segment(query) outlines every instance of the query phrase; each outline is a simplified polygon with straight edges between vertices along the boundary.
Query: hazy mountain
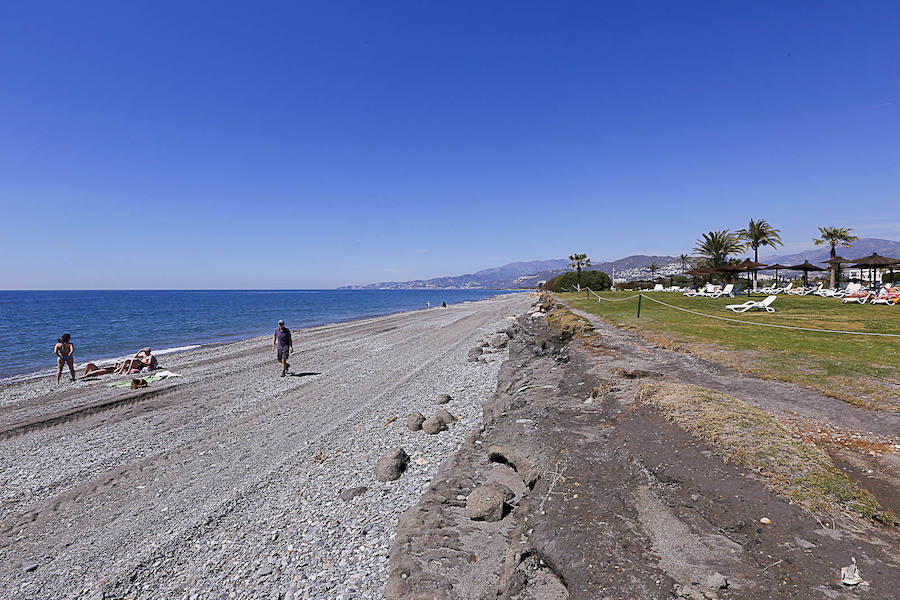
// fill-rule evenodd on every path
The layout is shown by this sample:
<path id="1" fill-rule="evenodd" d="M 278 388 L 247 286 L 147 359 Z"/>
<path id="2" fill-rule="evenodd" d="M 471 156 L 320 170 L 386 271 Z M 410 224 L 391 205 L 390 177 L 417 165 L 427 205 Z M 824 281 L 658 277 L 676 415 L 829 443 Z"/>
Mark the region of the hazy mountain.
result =
<path id="1" fill-rule="evenodd" d="M 546 280 L 567 270 L 569 259 L 540 260 L 513 262 L 502 266 L 482 270 L 475 273 L 456 276 L 449 276 L 430 279 L 394 282 L 382 282 L 359 286 L 347 286 L 339 289 L 491 289 L 534 288 L 538 281 Z M 602 262 L 591 265 L 590 270 L 599 270 L 610 273 L 614 265 L 617 272 L 629 269 L 637 269 L 655 262 L 661 266 L 677 262 L 677 257 L 665 256 L 632 255 L 612 262 Z"/>
<path id="2" fill-rule="evenodd" d="M 850 259 L 864 257 L 876 252 L 880 255 L 896 258 L 900 258 L 900 242 L 877 238 L 861 238 L 848 248 L 840 246 L 836 248 L 837 255 Z M 785 265 L 801 264 L 806 260 L 818 266 L 827 266 L 820 263 L 830 258 L 830 245 L 814 246 L 808 250 L 791 254 L 777 254 L 760 257 L 760 262 L 768 264 L 779 263 Z"/>

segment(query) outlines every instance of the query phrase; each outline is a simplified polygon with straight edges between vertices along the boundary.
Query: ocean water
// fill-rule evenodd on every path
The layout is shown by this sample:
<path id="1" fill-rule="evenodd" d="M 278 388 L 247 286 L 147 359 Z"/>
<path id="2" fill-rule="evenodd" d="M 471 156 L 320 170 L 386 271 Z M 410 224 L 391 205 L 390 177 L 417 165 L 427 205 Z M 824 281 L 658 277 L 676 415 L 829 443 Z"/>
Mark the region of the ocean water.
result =
<path id="1" fill-rule="evenodd" d="M 142 291 L 0 291 L 0 377 L 4 380 L 56 368 L 52 348 L 62 333 L 71 333 L 76 364 L 122 356 L 136 352 L 140 347 L 151 346 L 157 354 L 201 345 L 225 342 L 273 332 L 280 318 L 292 329 L 423 308 L 429 299 L 434 307 L 445 301 L 449 304 L 484 299 L 504 292 L 489 290 L 182 290 L 169 291 L 146 290 Z"/>

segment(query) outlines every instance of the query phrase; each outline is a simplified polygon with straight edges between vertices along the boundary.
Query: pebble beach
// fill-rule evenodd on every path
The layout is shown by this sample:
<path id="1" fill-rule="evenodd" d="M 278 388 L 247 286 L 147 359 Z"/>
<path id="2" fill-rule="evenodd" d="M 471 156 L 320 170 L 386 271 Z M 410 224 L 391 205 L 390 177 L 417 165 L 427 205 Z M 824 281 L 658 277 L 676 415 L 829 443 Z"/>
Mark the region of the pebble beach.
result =
<path id="1" fill-rule="evenodd" d="M 510 294 L 486 300 L 295 331 L 291 375 L 280 379 L 269 335 L 163 357 L 162 366 L 179 375 L 137 390 L 108 387 L 114 376 L 57 385 L 48 378 L 13 383 L 0 389 L 0 590 L 4 598 L 382 598 L 390 548 L 399 516 L 418 501 L 440 465 L 481 422 L 481 402 L 493 394 L 505 349 L 488 347 L 478 360 L 468 360 L 467 352 L 510 324 L 507 318 L 528 308 L 527 294 Z M 380 482 L 374 477 L 375 463 L 386 451 L 401 446 L 411 459 L 406 472 L 396 481 Z M 433 435 L 407 429 L 407 414 L 419 410 L 426 418 L 445 408 L 458 419 L 445 430 Z M 434 402 L 438 394 L 450 394 L 452 401 L 440 406 Z"/>

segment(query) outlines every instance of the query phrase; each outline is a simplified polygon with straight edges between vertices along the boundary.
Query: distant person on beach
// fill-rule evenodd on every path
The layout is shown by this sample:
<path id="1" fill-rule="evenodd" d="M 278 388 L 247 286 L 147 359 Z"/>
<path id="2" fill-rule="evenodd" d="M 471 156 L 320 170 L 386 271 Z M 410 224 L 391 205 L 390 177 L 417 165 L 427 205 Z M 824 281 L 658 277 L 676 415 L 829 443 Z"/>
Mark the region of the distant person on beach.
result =
<path id="1" fill-rule="evenodd" d="M 426 300 L 426 308 L 429 309 L 431 308 L 431 303 L 429 299 L 427 302 Z"/>
<path id="2" fill-rule="evenodd" d="M 290 366 L 288 359 L 291 352 L 293 352 L 292 339 L 290 330 L 286 328 L 283 320 L 279 320 L 278 325 L 273 340 L 273 346 L 276 350 L 277 361 L 281 363 L 283 369 L 280 377 L 285 377 Z"/>
<path id="3" fill-rule="evenodd" d="M 442 301 L 441 307 L 443 308 L 447 308 L 447 303 L 444 301 Z"/>
<path id="4" fill-rule="evenodd" d="M 75 381 L 74 360 L 74 346 L 70 340 L 70 334 L 64 333 L 58 340 L 54 348 L 54 353 L 57 358 L 57 367 L 56 382 L 59 384 L 64 365 L 68 365 L 71 376 L 71 380 Z"/>

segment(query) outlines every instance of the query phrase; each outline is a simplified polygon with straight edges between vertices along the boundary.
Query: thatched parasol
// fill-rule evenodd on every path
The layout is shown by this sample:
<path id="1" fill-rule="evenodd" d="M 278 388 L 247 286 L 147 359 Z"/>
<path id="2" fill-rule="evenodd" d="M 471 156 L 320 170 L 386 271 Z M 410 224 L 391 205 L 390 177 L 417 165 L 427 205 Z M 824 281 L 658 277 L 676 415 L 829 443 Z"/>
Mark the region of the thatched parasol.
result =
<path id="1" fill-rule="evenodd" d="M 874 253 L 869 256 L 848 261 L 860 267 L 868 267 L 872 275 L 870 280 L 874 286 L 875 282 L 875 273 L 878 268 L 883 268 L 887 267 L 891 269 L 891 278 L 893 282 L 893 267 L 900 263 L 900 259 L 883 256 Z"/>
<path id="2" fill-rule="evenodd" d="M 847 264 L 851 262 L 850 260 L 839 256 L 834 257 L 826 261 L 822 261 L 823 264 L 828 264 L 832 267 L 830 269 L 832 272 L 833 277 L 831 283 L 833 288 L 839 278 L 840 268 L 842 264 Z"/>
<path id="3" fill-rule="evenodd" d="M 775 280 L 776 286 L 778 283 L 778 271 L 783 270 L 790 269 L 787 266 L 776 263 L 777 264 L 771 264 L 766 267 L 767 270 L 775 270 Z"/>
<path id="4" fill-rule="evenodd" d="M 748 279 L 747 277 L 748 285 L 748 296 L 751 288 L 751 279 L 750 275 L 751 271 L 757 271 L 767 267 L 766 264 L 756 262 L 751 260 L 748 258 L 736 265 L 747 271 Z M 753 282 L 753 289 L 755 289 L 755 282 Z"/>
<path id="5" fill-rule="evenodd" d="M 732 280 L 736 274 L 744 270 L 739 263 L 729 263 L 717 267 L 713 267 L 714 270 L 719 273 L 728 274 L 728 280 Z"/>
<path id="6" fill-rule="evenodd" d="M 811 264 L 807 259 L 804 263 L 798 265 L 788 266 L 787 268 L 791 270 L 798 270 L 803 271 L 804 286 L 808 286 L 808 272 L 813 271 L 826 271 L 827 269 Z"/>

